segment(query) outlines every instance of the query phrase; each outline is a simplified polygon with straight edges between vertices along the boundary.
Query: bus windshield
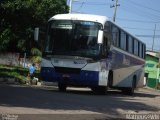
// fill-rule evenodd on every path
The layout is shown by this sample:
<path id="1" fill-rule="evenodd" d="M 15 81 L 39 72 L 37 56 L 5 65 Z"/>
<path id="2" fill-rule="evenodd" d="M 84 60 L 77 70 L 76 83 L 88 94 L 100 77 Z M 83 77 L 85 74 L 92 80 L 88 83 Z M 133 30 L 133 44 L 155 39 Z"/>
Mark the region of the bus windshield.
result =
<path id="1" fill-rule="evenodd" d="M 47 38 L 46 46 L 45 51 L 46 53 L 49 52 L 53 54 L 54 55 L 64 55 L 88 57 L 95 57 L 99 55 L 100 51 L 100 46 L 101 45 L 97 44 L 98 32 L 101 28 L 102 30 L 102 25 L 99 23 L 87 21 L 69 20 L 54 20 L 49 22 Z"/>

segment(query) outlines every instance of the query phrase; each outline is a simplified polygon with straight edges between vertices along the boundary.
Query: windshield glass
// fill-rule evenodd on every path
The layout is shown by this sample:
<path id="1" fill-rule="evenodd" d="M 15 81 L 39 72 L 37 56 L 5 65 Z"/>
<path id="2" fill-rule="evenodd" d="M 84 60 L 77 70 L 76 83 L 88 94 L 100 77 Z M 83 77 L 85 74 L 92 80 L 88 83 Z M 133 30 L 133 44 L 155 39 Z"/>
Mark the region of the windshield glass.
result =
<path id="1" fill-rule="evenodd" d="M 94 57 L 98 56 L 100 51 L 99 48 L 99 44 L 97 44 L 98 32 L 98 30 L 102 29 L 102 25 L 98 23 L 94 22 L 86 21 L 79 21 L 61 20 L 54 20 L 49 23 L 48 30 L 46 47 L 45 51 L 48 52 L 52 53 L 54 55 L 70 55 L 86 57 Z"/>

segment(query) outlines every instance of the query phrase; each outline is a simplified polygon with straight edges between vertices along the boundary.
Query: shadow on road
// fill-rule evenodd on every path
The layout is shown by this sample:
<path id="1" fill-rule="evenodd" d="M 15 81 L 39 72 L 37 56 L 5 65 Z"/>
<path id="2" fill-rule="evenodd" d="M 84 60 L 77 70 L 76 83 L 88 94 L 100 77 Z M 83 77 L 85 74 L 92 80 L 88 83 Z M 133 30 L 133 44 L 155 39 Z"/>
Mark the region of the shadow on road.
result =
<path id="1" fill-rule="evenodd" d="M 145 92 L 142 92 L 136 91 L 134 95 L 127 95 L 120 90 L 109 89 L 107 92 L 107 94 L 105 96 L 114 96 L 129 97 L 140 97 L 155 98 L 157 96 L 159 95 L 157 95 Z M 85 91 L 85 89 L 81 90 L 69 89 L 67 89 L 66 93 L 68 93 L 80 95 L 90 95 L 99 96 L 103 96 L 105 95 L 102 95 L 94 94 L 91 90 L 87 88 Z M 53 89 L 48 91 L 55 92 L 60 92 L 56 89 L 57 90 Z"/>
<path id="2" fill-rule="evenodd" d="M 33 108 L 40 109 L 61 110 L 83 110 L 101 113 L 119 114 L 116 109 L 128 110 L 139 111 L 143 110 L 148 111 L 157 111 L 160 109 L 153 106 L 151 106 L 139 101 L 133 101 L 134 97 L 136 96 L 154 98 L 158 95 L 154 95 L 146 93 L 136 93 L 135 96 L 129 96 L 124 95 L 119 91 L 110 91 L 109 90 L 108 95 L 95 95 L 90 91 L 89 90 L 85 91 L 80 91 L 68 90 L 67 92 L 63 93 L 58 92 L 57 89 L 53 88 L 49 88 L 31 87 L 27 87 L 15 85 L 16 86 L 10 85 L 0 85 L 0 106 L 20 107 Z"/>

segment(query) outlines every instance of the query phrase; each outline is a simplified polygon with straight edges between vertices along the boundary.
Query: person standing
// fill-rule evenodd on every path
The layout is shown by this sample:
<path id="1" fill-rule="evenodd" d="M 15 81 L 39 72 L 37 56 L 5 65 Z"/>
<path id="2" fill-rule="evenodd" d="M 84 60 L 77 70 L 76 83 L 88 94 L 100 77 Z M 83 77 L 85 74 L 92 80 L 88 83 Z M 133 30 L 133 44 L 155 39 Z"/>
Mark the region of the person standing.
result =
<path id="1" fill-rule="evenodd" d="M 34 77 L 35 72 L 36 70 L 34 62 L 29 68 L 29 72 L 30 80 L 30 84 L 32 84 L 32 81 Z"/>

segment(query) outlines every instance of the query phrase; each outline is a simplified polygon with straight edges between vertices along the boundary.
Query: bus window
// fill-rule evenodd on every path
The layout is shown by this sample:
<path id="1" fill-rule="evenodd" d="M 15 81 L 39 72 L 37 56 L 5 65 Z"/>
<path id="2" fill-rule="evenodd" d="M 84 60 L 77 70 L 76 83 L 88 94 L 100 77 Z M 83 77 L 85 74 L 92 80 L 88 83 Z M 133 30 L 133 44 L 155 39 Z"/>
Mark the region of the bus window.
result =
<path id="1" fill-rule="evenodd" d="M 116 46 L 119 46 L 119 31 L 117 27 L 113 26 L 112 29 L 112 44 Z"/>
<path id="2" fill-rule="evenodd" d="M 142 47 L 142 43 L 139 42 L 139 55 L 142 59 L 143 58 L 142 55 L 142 51 L 143 51 Z"/>
<path id="3" fill-rule="evenodd" d="M 109 33 L 111 28 L 110 27 L 110 22 L 107 21 L 105 24 L 104 29 L 105 32 Z"/>
<path id="4" fill-rule="evenodd" d="M 142 58 L 145 58 L 145 45 L 143 43 L 142 48 Z"/>
<path id="5" fill-rule="evenodd" d="M 138 41 L 137 40 L 138 44 L 138 52 L 137 50 L 138 54 L 137 54 L 140 58 L 140 52 L 139 54 L 140 50 L 140 42 Z"/>
<path id="6" fill-rule="evenodd" d="M 129 47 L 128 42 L 128 37 L 130 36 L 126 35 L 126 50 L 127 52 L 129 50 L 128 45 Z"/>
<path id="7" fill-rule="evenodd" d="M 138 56 L 138 41 L 134 39 L 134 54 Z"/>
<path id="8" fill-rule="evenodd" d="M 133 44 L 134 46 L 133 42 L 133 38 L 130 36 L 128 38 L 128 45 L 129 47 L 128 48 L 130 53 L 133 53 Z"/>
<path id="9" fill-rule="evenodd" d="M 120 44 L 120 48 L 123 48 L 121 49 L 126 50 L 126 36 L 125 32 L 121 31 L 121 37 Z"/>

